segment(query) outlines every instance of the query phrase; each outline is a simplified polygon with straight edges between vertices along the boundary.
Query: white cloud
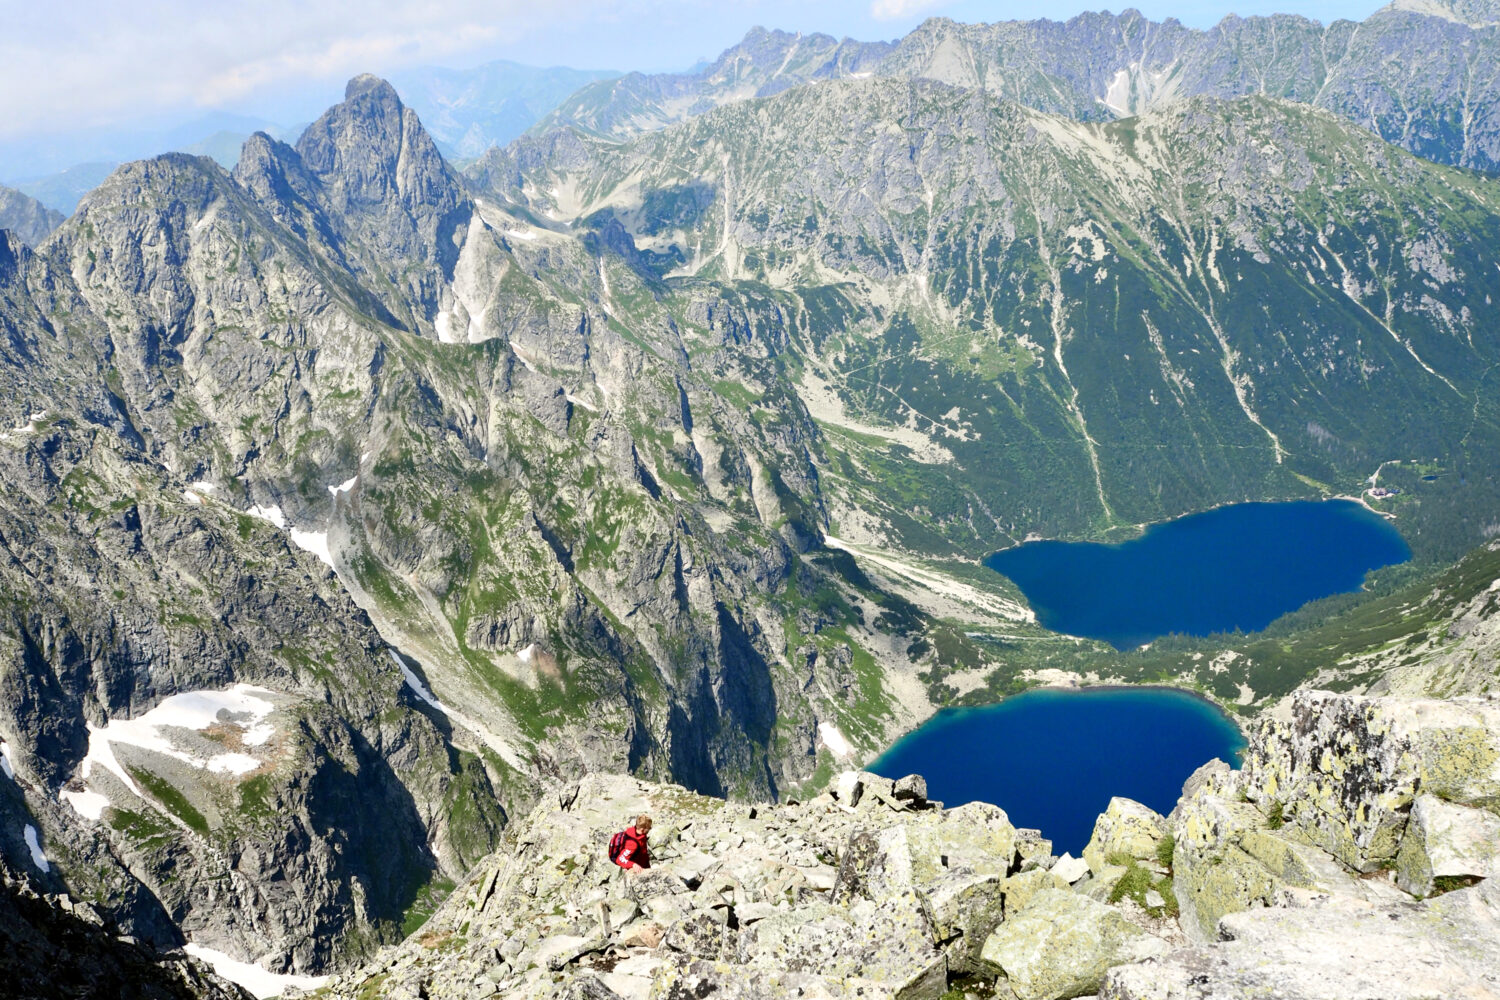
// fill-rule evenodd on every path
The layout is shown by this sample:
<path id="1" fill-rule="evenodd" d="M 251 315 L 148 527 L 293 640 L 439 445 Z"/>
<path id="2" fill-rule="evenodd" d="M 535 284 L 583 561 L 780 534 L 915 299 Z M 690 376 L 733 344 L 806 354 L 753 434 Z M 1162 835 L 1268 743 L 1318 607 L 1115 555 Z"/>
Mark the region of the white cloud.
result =
<path id="1" fill-rule="evenodd" d="M 566 32 L 572 23 L 617 17 L 620 0 L 578 0 L 560 9 L 526 0 L 329 0 L 309 5 L 302 0 L 266 0 L 203 4 L 196 0 L 167 0 L 141 5 L 95 0 L 42 5 L 26 0 L 0 1 L 0 138 L 88 126 L 105 126 L 162 112 L 241 105 L 265 88 L 292 89 L 312 83 L 328 84 L 365 71 L 386 72 L 417 64 L 451 64 L 547 29 Z"/>
<path id="2" fill-rule="evenodd" d="M 903 19 L 943 5 L 947 0 L 873 0 L 870 7 L 870 15 L 877 20 L 886 21 Z"/>

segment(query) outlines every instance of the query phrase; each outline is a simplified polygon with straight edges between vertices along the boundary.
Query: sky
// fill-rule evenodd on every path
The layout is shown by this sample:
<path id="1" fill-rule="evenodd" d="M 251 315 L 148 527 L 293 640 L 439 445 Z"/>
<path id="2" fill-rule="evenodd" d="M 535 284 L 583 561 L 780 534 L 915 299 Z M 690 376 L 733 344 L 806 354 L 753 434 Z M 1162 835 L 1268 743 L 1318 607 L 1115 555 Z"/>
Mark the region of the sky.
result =
<path id="1" fill-rule="evenodd" d="M 1054 0 L 468 0 L 143 0 L 127 3 L 116 0 L 0 0 L 0 144 L 88 129 L 171 125 L 208 112 L 226 111 L 287 125 L 307 120 L 341 98 L 344 81 L 360 72 L 392 73 L 418 64 L 465 68 L 499 58 L 546 66 L 654 71 L 683 69 L 730 46 L 755 25 L 869 40 L 898 39 L 930 15 L 966 21 L 1068 17 L 1096 6 L 1061 6 Z M 1298 13 L 1325 22 L 1344 17 L 1360 20 L 1383 4 L 1358 0 L 1142 0 L 1134 5 L 1152 19 L 1175 17 L 1194 27 L 1209 27 L 1227 14 Z"/>

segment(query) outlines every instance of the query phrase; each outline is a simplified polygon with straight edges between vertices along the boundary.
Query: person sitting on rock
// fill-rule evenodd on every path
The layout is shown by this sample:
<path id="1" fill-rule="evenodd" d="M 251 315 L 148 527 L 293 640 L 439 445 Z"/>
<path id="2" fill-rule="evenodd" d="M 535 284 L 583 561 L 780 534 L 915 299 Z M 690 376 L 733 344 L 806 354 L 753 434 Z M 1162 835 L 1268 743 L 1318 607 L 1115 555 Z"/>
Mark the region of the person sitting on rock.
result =
<path id="1" fill-rule="evenodd" d="M 652 825 L 651 817 L 643 813 L 637 817 L 635 824 L 625 830 L 618 852 L 613 854 L 612 859 L 617 865 L 626 870 L 650 869 L 650 858 L 648 838 Z"/>

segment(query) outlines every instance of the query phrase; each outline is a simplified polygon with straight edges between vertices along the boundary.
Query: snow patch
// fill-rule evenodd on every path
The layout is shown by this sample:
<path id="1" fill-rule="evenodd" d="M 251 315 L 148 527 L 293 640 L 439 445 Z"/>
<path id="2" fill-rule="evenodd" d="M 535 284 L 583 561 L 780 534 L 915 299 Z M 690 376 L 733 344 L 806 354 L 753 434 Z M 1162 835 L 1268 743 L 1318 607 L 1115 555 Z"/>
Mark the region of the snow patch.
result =
<path id="1" fill-rule="evenodd" d="M 522 663 L 527 664 L 531 663 L 539 647 L 537 643 L 533 642 L 516 653 L 517 659 Z"/>
<path id="2" fill-rule="evenodd" d="M 313 554 L 330 568 L 334 566 L 328 544 L 328 533 L 324 531 L 309 532 L 294 527 L 289 530 L 290 539 L 298 547 Z"/>
<path id="3" fill-rule="evenodd" d="M 818 724 L 818 733 L 826 747 L 838 757 L 847 758 L 852 757 L 852 748 L 847 739 L 833 723 L 823 721 Z"/>
<path id="4" fill-rule="evenodd" d="M 286 518 L 277 504 L 264 507 L 257 505 L 253 505 L 244 512 L 251 516 L 265 520 L 282 529 L 286 527 Z"/>
<path id="5" fill-rule="evenodd" d="M 15 770 L 10 755 L 9 745 L 4 741 L 0 741 L 0 772 L 3 772 L 6 777 L 13 781 L 16 781 Z"/>
<path id="6" fill-rule="evenodd" d="M 358 474 L 352 477 L 340 484 L 327 486 L 331 494 L 336 499 L 340 493 L 349 492 L 353 489 L 358 479 Z"/>
<path id="7" fill-rule="evenodd" d="M 512 229 L 506 229 L 505 234 L 506 236 L 526 241 L 534 241 L 536 237 L 535 233 L 521 231 Z"/>
<path id="8" fill-rule="evenodd" d="M 294 987 L 303 990 L 315 990 L 330 981 L 331 976 L 313 976 L 273 973 L 255 964 L 237 960 L 223 952 L 190 942 L 182 948 L 187 954 L 208 964 L 222 977 L 243 987 L 255 996 L 262 999 L 281 996 L 288 988 Z"/>
<path id="9" fill-rule="evenodd" d="M 202 505 L 203 501 L 203 497 L 198 493 L 191 489 L 182 490 L 182 496 L 185 501 L 194 505 Z"/>
<path id="10" fill-rule="evenodd" d="M 59 799 L 70 807 L 82 817 L 96 821 L 101 819 L 104 808 L 113 805 L 108 797 L 100 793 L 86 790 L 77 792 L 64 790 L 59 795 Z"/>
<path id="11" fill-rule="evenodd" d="M 395 650 L 387 650 L 396 663 L 408 685 L 421 700 L 430 706 L 446 715 L 450 713 L 447 707 L 441 703 Z"/>
<path id="12" fill-rule="evenodd" d="M 221 714 L 245 729 L 240 741 L 249 748 L 262 745 L 274 734 L 274 727 L 264 719 L 276 708 L 268 698 L 273 692 L 246 684 L 236 684 L 223 691 L 196 691 L 173 695 L 154 708 L 135 719 L 113 719 L 103 729 L 89 725 L 89 748 L 81 767 L 81 778 L 88 780 L 96 764 L 111 772 L 132 792 L 141 796 L 141 791 L 115 756 L 113 744 L 130 745 L 153 751 L 213 773 L 244 774 L 259 768 L 263 762 L 246 753 L 228 752 L 206 758 L 179 748 L 163 730 L 173 728 L 201 731 L 220 722 Z M 97 802 L 88 799 L 73 804 L 75 809 L 93 809 Z"/>
<path id="13" fill-rule="evenodd" d="M 566 394 L 566 398 L 569 402 L 581 407 L 591 412 L 598 413 L 597 408 L 589 402 L 579 397 L 572 394 Z"/>
<path id="14" fill-rule="evenodd" d="M 50 864 L 39 844 L 37 830 L 33 825 L 27 824 L 24 831 L 24 839 L 30 853 L 33 863 L 44 873 L 50 872 Z"/>
<path id="15" fill-rule="evenodd" d="M 530 360 L 518 349 L 512 343 L 511 350 L 527 370 L 535 373 L 537 370 Z"/>

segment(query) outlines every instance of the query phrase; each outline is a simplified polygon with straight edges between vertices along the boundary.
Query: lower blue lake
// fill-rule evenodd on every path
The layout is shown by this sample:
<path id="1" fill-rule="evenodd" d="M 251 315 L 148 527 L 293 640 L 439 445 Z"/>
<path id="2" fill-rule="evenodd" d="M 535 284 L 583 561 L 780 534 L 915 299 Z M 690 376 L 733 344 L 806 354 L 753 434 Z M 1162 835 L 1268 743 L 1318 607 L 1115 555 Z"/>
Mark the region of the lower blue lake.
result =
<path id="1" fill-rule="evenodd" d="M 1054 844 L 1054 852 L 1078 855 L 1091 836 L 1095 820 L 1114 795 L 1135 799 L 1165 815 L 1174 807 L 1184 781 L 1201 765 L 1216 757 L 1237 766 L 1245 742 L 1237 726 L 1212 704 L 1185 692 L 1155 688 L 1031 691 L 984 708 L 944 709 L 869 765 L 868 770 L 893 779 L 915 772 L 927 778 L 929 797 L 951 807 L 972 801 L 992 802 L 1004 809 L 1015 826 L 1040 829 Z"/>
<path id="2" fill-rule="evenodd" d="M 1170 633 L 1205 635 L 1219 632 L 1260 630 L 1278 617 L 1320 597 L 1358 590 L 1370 570 L 1408 560 L 1412 553 L 1400 534 L 1382 517 L 1355 501 L 1338 501 L 1235 504 L 1151 526 L 1137 539 L 1114 545 L 1049 541 L 1027 543 L 991 555 L 984 564 L 1012 580 L 1022 591 L 1042 624 L 1053 631 L 1105 640 L 1123 651 Z"/>

